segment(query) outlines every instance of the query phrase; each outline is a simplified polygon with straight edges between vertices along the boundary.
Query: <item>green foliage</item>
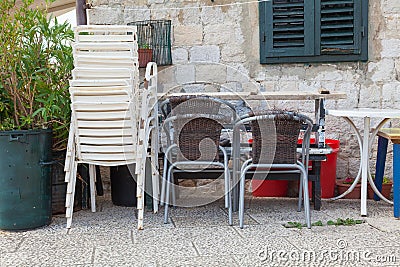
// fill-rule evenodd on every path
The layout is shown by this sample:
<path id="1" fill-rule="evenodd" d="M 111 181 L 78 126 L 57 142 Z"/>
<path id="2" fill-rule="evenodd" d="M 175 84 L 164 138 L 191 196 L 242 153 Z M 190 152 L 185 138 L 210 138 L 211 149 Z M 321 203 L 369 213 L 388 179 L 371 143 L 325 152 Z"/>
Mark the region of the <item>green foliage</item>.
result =
<path id="1" fill-rule="evenodd" d="M 70 44 L 73 39 L 73 31 L 68 23 L 60 23 L 54 18 L 48 17 L 47 9 L 31 9 L 29 6 L 34 0 L 23 0 L 17 7 L 14 0 L 5 0 L 0 3 L 0 7 L 2 15 L 0 19 L 0 36 L 1 40 L 0 51 L 0 130 L 30 129 L 41 128 L 52 128 L 58 143 L 67 138 L 70 118 L 70 106 L 68 90 L 68 83 L 73 65 L 72 49 Z M 49 4 L 50 0 L 45 2 Z"/>
<path id="2" fill-rule="evenodd" d="M 149 44 L 145 43 L 139 43 L 138 46 L 139 49 L 150 49 L 150 48 Z"/>
<path id="3" fill-rule="evenodd" d="M 326 226 L 333 225 L 337 226 L 341 225 L 346 226 L 350 226 L 358 224 L 361 224 L 365 222 L 364 220 L 359 220 L 348 218 L 344 219 L 340 218 L 339 217 L 336 221 L 330 220 L 325 223 L 327 224 L 325 224 L 321 221 L 320 220 L 311 224 L 313 226 L 323 226 L 328 225 Z M 307 226 L 306 225 L 298 222 L 289 222 L 285 224 L 283 224 L 284 227 L 289 228 L 296 228 L 300 229 Z"/>

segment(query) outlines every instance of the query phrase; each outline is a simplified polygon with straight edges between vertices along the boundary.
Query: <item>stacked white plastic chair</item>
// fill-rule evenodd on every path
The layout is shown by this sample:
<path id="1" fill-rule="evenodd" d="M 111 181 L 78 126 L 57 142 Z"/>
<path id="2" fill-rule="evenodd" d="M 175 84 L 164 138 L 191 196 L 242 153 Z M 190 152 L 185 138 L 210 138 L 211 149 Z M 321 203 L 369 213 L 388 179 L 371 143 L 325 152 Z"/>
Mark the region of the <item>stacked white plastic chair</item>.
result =
<path id="1" fill-rule="evenodd" d="M 75 28 L 75 41 L 73 45 L 74 67 L 70 84 L 71 106 L 71 122 L 65 166 L 67 187 L 66 206 L 67 228 L 71 228 L 77 168 L 77 163 L 85 163 L 89 164 L 91 208 L 95 213 L 95 165 L 114 166 L 136 164 L 135 173 L 137 177 L 137 191 L 138 229 L 143 229 L 145 170 L 146 157 L 150 157 L 152 164 L 152 178 L 154 202 L 154 211 L 158 212 L 158 154 L 157 87 L 157 67 L 155 63 L 149 63 L 146 70 L 146 80 L 144 88 L 139 88 L 139 79 L 136 26 L 118 26 L 88 25 Z M 151 155 L 147 153 L 151 136 Z"/>

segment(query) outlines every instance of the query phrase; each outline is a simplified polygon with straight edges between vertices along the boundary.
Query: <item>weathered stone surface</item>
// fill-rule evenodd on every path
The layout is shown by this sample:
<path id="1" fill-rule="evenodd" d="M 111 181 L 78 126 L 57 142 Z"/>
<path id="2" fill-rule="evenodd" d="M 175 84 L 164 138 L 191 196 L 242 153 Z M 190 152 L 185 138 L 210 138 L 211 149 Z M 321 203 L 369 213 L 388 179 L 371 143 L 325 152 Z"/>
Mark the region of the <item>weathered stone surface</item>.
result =
<path id="1" fill-rule="evenodd" d="M 162 4 L 166 1 L 164 0 L 148 0 L 148 4 L 151 4 L 149 5 L 154 4 Z"/>
<path id="2" fill-rule="evenodd" d="M 195 66 L 195 78 L 224 84 L 247 91 L 259 86 L 260 90 L 271 91 L 287 90 L 314 91 L 323 88 L 333 91 L 341 91 L 347 93 L 347 100 L 326 101 L 327 108 L 344 109 L 359 107 L 369 107 L 400 108 L 400 1 L 386 0 L 374 0 L 369 3 L 369 62 L 344 62 L 297 64 L 259 64 L 258 3 L 250 3 L 241 5 L 213 6 L 232 2 L 213 3 L 185 0 L 178 3 L 164 0 L 93 0 L 93 9 L 88 11 L 90 24 L 123 24 L 136 20 L 159 19 L 172 19 L 172 55 L 174 64 L 202 63 L 206 62 L 227 64 L 224 68 L 218 65 Z M 326 134 L 340 139 L 342 143 L 347 144 L 338 162 L 338 177 L 344 178 L 344 176 L 358 171 L 358 161 L 357 142 L 353 135 L 349 135 L 352 131 L 342 119 L 330 116 L 329 121 L 334 122 L 327 126 Z M 188 73 L 175 73 L 175 70 L 164 72 L 164 78 L 159 78 L 160 89 L 169 88 L 176 86 L 175 78 L 182 82 L 193 76 L 193 70 L 185 69 Z M 308 112 L 313 106 L 302 102 L 297 104 L 285 101 L 271 101 L 270 106 L 286 108 L 294 108 Z M 145 11 L 132 11 L 138 7 L 144 7 Z M 210 90 L 220 90 L 213 86 L 209 86 Z M 167 9 L 179 6 L 185 9 Z M 362 126 L 361 120 L 356 122 L 358 127 Z M 213 7 L 191 8 L 204 5 Z M 199 90 L 194 87 L 188 90 Z M 257 81 L 254 85 L 253 80 Z"/>
<path id="3" fill-rule="evenodd" d="M 400 14 L 395 14 L 393 15 L 392 15 L 385 17 L 386 27 L 387 31 L 384 32 L 384 37 L 390 39 L 398 39 L 400 35 Z"/>
<path id="4" fill-rule="evenodd" d="M 142 21 L 151 19 L 150 18 L 150 9 L 148 9 L 148 7 L 143 7 L 125 8 L 124 11 L 124 20 L 125 24 L 137 21 Z M 136 8 L 140 8 L 142 10 L 138 11 L 136 10 Z"/>
<path id="5" fill-rule="evenodd" d="M 224 22 L 224 15 L 221 9 L 221 7 L 205 7 L 201 9 L 201 19 L 204 25 L 213 24 L 223 24 Z"/>
<path id="6" fill-rule="evenodd" d="M 390 39 L 386 40 L 382 40 L 382 49 L 381 56 L 382 58 L 387 57 L 400 57 L 400 39 Z"/>
<path id="7" fill-rule="evenodd" d="M 91 24 L 102 24 L 109 25 L 118 24 L 122 24 L 124 20 L 124 15 L 122 9 L 118 8 L 106 8 L 101 7 L 97 8 L 93 8 L 88 10 L 89 20 Z"/>
<path id="8" fill-rule="evenodd" d="M 198 64 L 200 65 L 196 65 L 196 81 L 198 82 L 202 81 L 215 83 L 222 84 L 226 83 L 226 67 L 225 65 L 215 64 Z"/>
<path id="9" fill-rule="evenodd" d="M 185 48 L 175 48 L 174 50 L 173 48 L 171 52 L 172 56 L 172 60 L 173 64 L 178 64 L 187 63 L 189 59 L 189 54 L 187 49 Z"/>
<path id="10" fill-rule="evenodd" d="M 238 82 L 230 82 L 223 84 L 221 87 L 221 91 L 224 92 L 239 92 L 243 91 L 242 84 Z"/>
<path id="11" fill-rule="evenodd" d="M 183 24 L 187 25 L 192 24 L 198 25 L 202 22 L 200 22 L 201 18 L 201 13 L 199 8 L 190 8 L 188 9 L 182 10 Z"/>
<path id="12" fill-rule="evenodd" d="M 178 84 L 191 83 L 193 83 L 195 80 L 195 65 L 192 65 L 187 64 L 183 65 L 177 65 L 176 68 L 176 80 Z"/>
<path id="13" fill-rule="evenodd" d="M 205 62 L 216 63 L 220 62 L 220 50 L 218 46 L 214 45 L 209 45 L 205 46 L 194 46 L 190 48 L 189 52 L 189 56 L 190 62 Z"/>
<path id="14" fill-rule="evenodd" d="M 382 1 L 382 6 L 383 12 L 388 13 L 399 13 L 400 11 L 400 3 L 399 1 L 383 0 Z"/>
<path id="15" fill-rule="evenodd" d="M 226 24 L 208 25 L 204 26 L 204 42 L 208 44 L 232 44 L 236 42 L 235 33 L 235 29 L 234 25 L 228 25 L 225 23 Z"/>
<path id="16" fill-rule="evenodd" d="M 382 106 L 386 108 L 394 108 L 399 109 L 400 100 L 399 95 L 400 97 L 400 82 L 392 82 L 390 83 L 385 83 L 382 87 Z"/>
<path id="17" fill-rule="evenodd" d="M 370 75 L 370 79 L 375 82 L 384 81 L 388 81 L 393 80 L 395 74 L 394 69 L 395 65 L 394 64 L 394 60 L 390 58 L 383 58 L 381 61 L 377 62 L 370 62 L 368 65 L 368 70 Z"/>
<path id="18" fill-rule="evenodd" d="M 227 81 L 229 82 L 233 81 L 238 82 L 248 82 L 252 79 L 249 76 L 248 70 L 247 70 L 243 64 L 236 64 L 232 65 L 227 65 Z"/>
<path id="19" fill-rule="evenodd" d="M 176 46 L 187 46 L 198 45 L 202 43 L 203 33 L 203 31 L 202 26 L 198 25 L 178 25 L 174 27 L 174 41 L 173 45 Z"/>
<path id="20" fill-rule="evenodd" d="M 246 56 L 241 46 L 238 45 L 234 43 L 230 43 L 232 44 L 227 44 L 222 46 L 221 54 L 221 58 L 223 62 L 236 63 L 244 63 L 246 60 Z"/>

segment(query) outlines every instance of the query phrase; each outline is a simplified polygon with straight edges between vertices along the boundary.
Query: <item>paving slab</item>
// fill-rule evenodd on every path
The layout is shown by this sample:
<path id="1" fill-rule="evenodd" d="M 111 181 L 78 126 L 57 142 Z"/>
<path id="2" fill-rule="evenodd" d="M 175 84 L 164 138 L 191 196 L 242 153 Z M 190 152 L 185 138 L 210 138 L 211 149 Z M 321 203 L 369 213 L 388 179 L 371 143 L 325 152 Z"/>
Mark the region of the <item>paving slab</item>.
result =
<path id="1" fill-rule="evenodd" d="M 400 266 L 400 220 L 394 219 L 392 206 L 383 202 L 368 201 L 368 217 L 359 217 L 360 203 L 356 200 L 322 201 L 322 211 L 311 210 L 313 222 L 321 220 L 325 225 L 308 228 L 286 228 L 282 225 L 290 221 L 304 223 L 304 212 L 296 212 L 297 200 L 289 198 L 246 198 L 245 226 L 242 230 L 238 226 L 238 213 L 234 212 L 234 226 L 228 226 L 228 218 L 223 199 L 201 207 L 177 207 L 170 210 L 171 223 L 163 224 L 163 208 L 156 214 L 150 211 L 145 212 L 145 229 L 141 231 L 136 230 L 137 213 L 134 207 L 119 207 L 112 204 L 109 195 L 97 198 L 97 212 L 93 213 L 89 210 L 75 211 L 72 227 L 68 232 L 65 228 L 66 221 L 63 215 L 53 216 L 52 222 L 49 226 L 27 231 L 0 231 L 0 266 L 166 266 Z M 363 219 L 365 223 L 349 226 L 327 226 L 326 222 L 338 218 Z"/>

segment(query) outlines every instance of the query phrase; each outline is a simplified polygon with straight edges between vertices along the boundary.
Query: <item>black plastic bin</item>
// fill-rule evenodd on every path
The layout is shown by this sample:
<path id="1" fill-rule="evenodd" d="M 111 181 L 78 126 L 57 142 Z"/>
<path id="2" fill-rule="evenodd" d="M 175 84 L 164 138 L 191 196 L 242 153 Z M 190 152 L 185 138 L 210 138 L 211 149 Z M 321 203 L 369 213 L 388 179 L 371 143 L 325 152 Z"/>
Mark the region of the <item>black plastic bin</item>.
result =
<path id="1" fill-rule="evenodd" d="M 134 165 L 131 167 L 126 166 L 122 166 L 110 167 L 111 192 L 112 201 L 114 205 L 130 207 L 136 207 L 137 203 L 136 190 L 137 188 L 136 177 L 133 177 L 134 173 Z"/>

